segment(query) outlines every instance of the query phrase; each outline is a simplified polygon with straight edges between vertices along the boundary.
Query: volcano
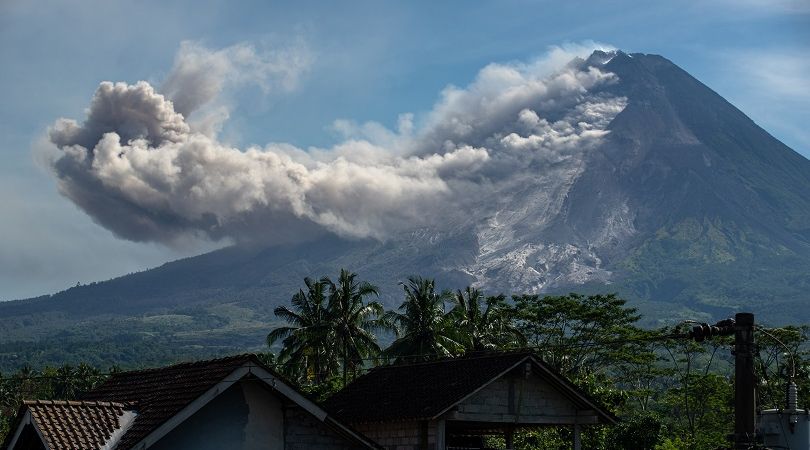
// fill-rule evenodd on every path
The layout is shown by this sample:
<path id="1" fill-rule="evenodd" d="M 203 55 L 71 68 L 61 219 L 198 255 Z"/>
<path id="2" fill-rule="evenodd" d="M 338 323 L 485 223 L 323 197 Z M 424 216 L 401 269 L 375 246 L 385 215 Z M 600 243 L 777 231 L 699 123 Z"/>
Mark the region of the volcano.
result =
<path id="1" fill-rule="evenodd" d="M 670 61 L 658 55 L 596 51 L 588 58 L 570 63 L 615 75 L 615 82 L 598 85 L 590 95 L 623 100 L 621 109 L 606 126 L 607 133 L 596 148 L 583 152 L 581 158 L 551 161 L 515 174 L 500 174 L 502 180 L 436 225 L 410 228 L 383 239 L 348 238 L 329 233 L 292 244 L 234 246 L 104 282 L 72 288 L 50 296 L 0 303 L 1 367 L 12 366 L 25 358 L 47 361 L 55 355 L 41 350 L 65 341 L 73 344 L 58 351 L 78 360 L 121 361 L 120 347 L 151 348 L 156 361 L 182 355 L 260 347 L 273 317 L 272 308 L 287 301 L 307 277 L 334 276 L 345 267 L 380 287 L 383 302 L 393 308 L 402 300 L 398 282 L 413 274 L 436 278 L 440 288 L 456 289 L 472 284 L 494 294 L 593 292 L 617 292 L 640 310 L 650 325 L 684 319 L 711 320 L 727 317 L 738 311 L 754 311 L 759 321 L 774 324 L 805 323 L 810 320 L 810 174 L 810 162 L 766 132 L 733 105 Z M 173 350 L 157 351 L 170 343 Z M 502 140 L 512 135 L 495 133 Z"/>

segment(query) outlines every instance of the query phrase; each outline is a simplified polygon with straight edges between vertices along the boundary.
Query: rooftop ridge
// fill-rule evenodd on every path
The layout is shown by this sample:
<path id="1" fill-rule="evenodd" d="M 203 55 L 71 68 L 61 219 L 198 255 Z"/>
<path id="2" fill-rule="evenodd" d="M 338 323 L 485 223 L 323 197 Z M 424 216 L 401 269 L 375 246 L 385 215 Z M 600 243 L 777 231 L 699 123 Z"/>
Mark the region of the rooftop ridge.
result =
<path id="1" fill-rule="evenodd" d="M 202 366 L 218 363 L 234 361 L 234 362 L 251 359 L 263 364 L 255 353 L 244 353 L 242 354 L 234 355 L 211 359 L 202 360 L 186 361 L 167 366 L 155 367 L 122 371 L 110 375 L 111 378 L 123 375 L 143 374 L 145 373 L 162 372 L 175 369 L 181 369 L 189 367 Z"/>
<path id="2" fill-rule="evenodd" d="M 427 365 L 439 364 L 464 360 L 465 361 L 469 360 L 499 358 L 510 356 L 537 356 L 535 352 L 523 349 L 521 350 L 505 350 L 479 351 L 467 353 L 459 356 L 448 356 L 436 359 L 425 361 L 404 362 L 382 365 L 371 368 L 368 372 L 379 370 Z"/>
<path id="3" fill-rule="evenodd" d="M 532 372 L 544 379 L 554 388 L 570 397 L 571 401 L 597 410 L 602 420 L 615 423 L 615 418 L 585 392 L 544 362 L 535 352 L 523 348 L 505 352 L 484 352 L 453 358 L 415 363 L 386 366 L 367 372 L 324 401 L 324 407 L 350 423 L 361 423 L 435 419 L 452 407 L 499 377 L 504 376 L 527 362 L 532 365 Z M 372 397 L 374 402 L 367 402 Z"/>
<path id="4" fill-rule="evenodd" d="M 77 400 L 24 400 L 23 403 L 26 406 L 77 406 L 104 407 L 127 408 L 131 406 L 127 404 L 118 402 Z"/>
<path id="5" fill-rule="evenodd" d="M 325 400 L 324 407 L 351 423 L 424 419 L 434 417 L 490 381 L 526 360 L 537 360 L 537 364 L 542 364 L 533 352 L 521 348 L 513 351 L 474 352 L 465 355 L 415 363 L 388 365 L 371 370 L 359 377 L 343 389 Z M 372 405 L 367 403 L 367 398 L 376 398 Z"/>

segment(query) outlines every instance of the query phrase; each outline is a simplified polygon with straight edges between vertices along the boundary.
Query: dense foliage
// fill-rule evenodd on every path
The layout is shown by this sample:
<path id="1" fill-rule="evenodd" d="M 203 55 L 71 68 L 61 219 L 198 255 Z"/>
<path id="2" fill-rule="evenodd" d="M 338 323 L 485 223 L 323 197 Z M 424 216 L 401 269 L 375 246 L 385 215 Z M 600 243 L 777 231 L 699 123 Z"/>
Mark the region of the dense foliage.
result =
<path id="1" fill-rule="evenodd" d="M 397 339 L 384 351 L 384 355 L 397 361 L 405 360 L 418 361 L 440 356 L 451 356 L 460 352 L 463 347 L 452 326 L 452 319 L 446 310 L 446 305 L 451 295 L 447 292 L 436 292 L 434 280 L 412 277 L 403 285 L 405 300 L 397 311 L 391 311 L 385 317 L 396 329 Z"/>
<path id="2" fill-rule="evenodd" d="M 333 283 L 327 276 L 316 282 L 308 278 L 304 280 L 307 290 L 299 290 L 291 300 L 293 309 L 282 306 L 275 309 L 275 314 L 289 324 L 274 329 L 266 338 L 269 346 L 280 340 L 283 346 L 278 359 L 281 370 L 293 379 L 306 384 L 320 384 L 335 376 L 339 369 L 342 374 L 342 381 L 345 386 L 350 374 L 353 378 L 367 359 L 381 354 L 374 331 L 386 329 L 386 322 L 383 318 L 384 311 L 382 305 L 376 301 L 366 302 L 367 297 L 377 295 L 377 288 L 369 283 L 359 282 L 356 274 L 341 269 L 338 281 Z"/>
<path id="3" fill-rule="evenodd" d="M 510 299 L 502 295 L 488 295 L 472 287 L 453 291 L 439 289 L 431 278 L 413 277 L 402 283 L 403 302 L 397 310 L 387 311 L 375 300 L 378 288 L 360 280 L 356 274 L 343 270 L 334 282 L 327 277 L 304 280 L 304 286 L 293 295 L 289 304 L 273 310 L 282 323 L 271 329 L 266 341 L 273 352 L 261 356 L 315 397 L 323 399 L 372 366 L 400 361 L 418 361 L 492 350 L 529 349 L 581 387 L 622 419 L 616 427 L 589 427 L 583 437 L 584 449 L 711 449 L 727 447 L 733 421 L 733 338 L 714 338 L 701 343 L 678 337 L 690 324 L 652 330 L 639 327 L 640 315 L 617 295 L 570 295 L 558 296 L 518 295 Z M 771 329 L 757 328 L 758 405 L 762 408 L 783 407 L 786 381 L 791 375 L 799 386 L 800 405 L 810 405 L 810 360 L 806 355 L 809 328 L 790 327 Z M 27 365 L 11 374 L 0 374 L 0 441 L 8 429 L 23 399 L 69 399 L 101 382 L 107 374 L 86 364 L 34 369 Z M 522 431 L 514 440 L 518 449 L 560 449 L 570 447 L 570 429 L 553 427 Z M 495 448 L 504 444 L 496 435 L 489 441 Z"/>
<path id="4" fill-rule="evenodd" d="M 411 276 L 402 286 L 404 297 L 399 309 L 375 316 L 378 330 L 393 330 L 395 335 L 390 345 L 376 353 L 371 349 L 363 360 L 366 369 L 380 363 L 420 361 L 490 350 L 529 349 L 584 389 L 622 419 L 618 426 L 589 428 L 582 439 L 585 449 L 711 449 L 727 447 L 733 421 L 733 338 L 716 338 L 700 343 L 681 337 L 691 324 L 652 330 L 639 327 L 640 314 L 615 295 L 570 295 L 558 296 L 516 295 L 509 301 L 504 295 L 488 296 L 471 286 L 454 292 L 439 290 L 432 279 Z M 791 327 L 772 330 L 759 328 L 757 366 L 760 383 L 758 404 L 763 408 L 783 407 L 786 377 L 794 372 L 804 403 L 810 399 L 808 364 L 803 349 L 808 340 L 807 329 Z M 341 361 L 333 357 L 328 365 L 296 349 L 300 346 L 317 355 L 325 336 L 306 328 L 278 327 L 269 336 L 288 335 L 278 354 L 281 368 L 320 398 L 342 388 Z M 542 428 L 522 431 L 515 442 L 518 449 L 543 449 L 570 448 L 570 430 L 565 428 Z M 300 300 L 308 295 L 302 290 L 291 299 L 295 311 L 278 308 L 279 317 L 300 326 L 297 316 L 316 311 Z M 327 308 L 315 316 L 329 317 L 328 305 L 316 295 L 312 303 Z M 494 436 L 489 443 L 496 448 L 504 443 Z M 359 360 L 354 360 L 350 370 L 355 374 Z M 304 280 L 312 298 L 311 280 Z"/>
<path id="5" fill-rule="evenodd" d="M 32 399 L 57 399 L 70 400 L 76 398 L 77 394 L 91 389 L 106 378 L 106 374 L 95 368 L 86 364 L 80 364 L 76 366 L 66 364 L 58 367 L 45 367 L 41 370 L 35 370 L 28 366 L 24 366 L 15 373 L 8 375 L 0 374 L 0 445 L 9 431 L 15 416 L 23 400 Z M 109 372 L 115 372 L 118 368 L 111 368 Z"/>

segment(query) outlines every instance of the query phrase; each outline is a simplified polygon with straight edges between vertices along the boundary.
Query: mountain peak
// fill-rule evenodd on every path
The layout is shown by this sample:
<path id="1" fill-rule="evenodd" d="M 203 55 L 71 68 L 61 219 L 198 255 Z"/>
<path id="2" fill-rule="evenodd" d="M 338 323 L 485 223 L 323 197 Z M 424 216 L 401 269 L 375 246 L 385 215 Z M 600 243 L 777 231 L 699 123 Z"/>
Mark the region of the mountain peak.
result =
<path id="1" fill-rule="evenodd" d="M 625 54 L 620 50 L 611 50 L 607 51 L 601 50 L 596 50 L 585 60 L 585 64 L 589 66 L 594 66 L 598 67 L 603 66 L 619 54 Z"/>
<path id="2" fill-rule="evenodd" d="M 0 304 L 3 329 L 20 341 L 32 336 L 53 336 L 71 326 L 64 316 L 89 324 L 119 313 L 136 318 L 121 325 L 134 336 L 152 331 L 152 323 L 142 317 L 160 313 L 205 331 L 206 345 L 216 341 L 209 329 L 218 322 L 224 336 L 241 338 L 273 320 L 272 308 L 286 302 L 304 278 L 331 275 L 346 267 L 380 287 L 382 300 L 390 307 L 402 301 L 396 283 L 414 274 L 434 278 L 441 288 L 462 288 L 470 283 L 492 294 L 617 292 L 631 301 L 650 321 L 690 318 L 712 320 L 745 308 L 770 323 L 807 323 L 806 293 L 810 291 L 810 168 L 810 162 L 768 134 L 719 95 L 662 55 L 595 50 L 587 59 L 571 62 L 578 68 L 589 65 L 614 74 L 588 89 L 587 99 L 573 107 L 584 114 L 610 111 L 610 119 L 595 132 L 585 124 L 585 132 L 600 137 L 595 145 L 577 147 L 529 165 L 524 172 L 500 171 L 482 188 L 473 177 L 464 185 L 475 192 L 455 220 L 398 233 L 383 242 L 367 239 L 341 239 L 329 234 L 315 241 L 265 248 L 229 248 L 111 281 L 72 289 L 48 298 Z M 524 129 L 495 130 L 485 146 L 506 138 L 525 143 L 515 158 L 543 156 L 550 151 L 529 138 L 559 138 L 563 123 L 582 128 L 582 123 L 557 121 L 539 101 L 517 111 Z M 245 329 L 228 328 L 234 315 L 253 317 Z M 546 135 L 530 134 L 537 126 L 552 130 Z"/>

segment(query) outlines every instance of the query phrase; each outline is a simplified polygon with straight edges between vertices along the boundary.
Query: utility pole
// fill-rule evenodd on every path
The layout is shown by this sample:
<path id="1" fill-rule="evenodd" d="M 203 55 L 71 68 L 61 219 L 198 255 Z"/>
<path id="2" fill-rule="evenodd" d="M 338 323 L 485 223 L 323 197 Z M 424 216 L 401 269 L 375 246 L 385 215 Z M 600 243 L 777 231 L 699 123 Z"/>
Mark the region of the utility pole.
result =
<path id="1" fill-rule="evenodd" d="M 736 313 L 734 327 L 735 335 L 735 424 L 735 450 L 754 448 L 755 443 L 755 384 L 754 361 L 754 315 L 750 313 Z"/>
<path id="2" fill-rule="evenodd" d="M 754 339 L 754 315 L 750 313 L 737 313 L 734 319 L 726 319 L 711 325 L 704 323 L 695 326 L 686 336 L 698 342 L 717 336 L 735 335 L 735 347 L 734 351 L 735 359 L 734 408 L 735 417 L 734 436 L 734 450 L 739 450 L 755 448 L 756 440 L 756 421 L 754 356 L 755 352 Z"/>

